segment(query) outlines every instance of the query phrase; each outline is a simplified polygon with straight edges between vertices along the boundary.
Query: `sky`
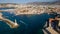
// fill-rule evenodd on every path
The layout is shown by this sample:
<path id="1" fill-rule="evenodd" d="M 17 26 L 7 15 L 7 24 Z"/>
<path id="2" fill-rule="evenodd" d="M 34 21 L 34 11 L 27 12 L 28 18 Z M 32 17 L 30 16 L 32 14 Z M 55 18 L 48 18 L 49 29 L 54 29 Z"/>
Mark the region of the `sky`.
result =
<path id="1" fill-rule="evenodd" d="M 0 0 L 0 3 L 23 3 L 34 2 L 49 2 L 60 1 L 58 0 Z"/>

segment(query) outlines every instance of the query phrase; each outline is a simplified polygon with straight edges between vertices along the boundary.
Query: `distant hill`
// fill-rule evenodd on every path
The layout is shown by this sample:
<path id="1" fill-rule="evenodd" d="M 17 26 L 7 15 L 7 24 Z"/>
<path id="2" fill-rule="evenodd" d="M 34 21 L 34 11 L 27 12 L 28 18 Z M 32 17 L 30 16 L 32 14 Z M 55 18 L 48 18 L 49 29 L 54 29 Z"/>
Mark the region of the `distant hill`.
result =
<path id="1" fill-rule="evenodd" d="M 22 4 L 31 5 L 60 5 L 60 1 L 55 1 L 57 2 L 32 2 L 24 3 Z M 16 3 L 0 3 L 0 5 L 5 5 L 9 4 L 14 5 L 20 5 Z"/>
<path id="2" fill-rule="evenodd" d="M 0 5 L 5 5 L 9 4 L 14 5 L 19 5 L 15 3 L 0 3 Z"/>
<path id="3" fill-rule="evenodd" d="M 60 5 L 60 1 L 56 1 L 58 2 L 30 2 L 26 4 L 38 5 Z"/>

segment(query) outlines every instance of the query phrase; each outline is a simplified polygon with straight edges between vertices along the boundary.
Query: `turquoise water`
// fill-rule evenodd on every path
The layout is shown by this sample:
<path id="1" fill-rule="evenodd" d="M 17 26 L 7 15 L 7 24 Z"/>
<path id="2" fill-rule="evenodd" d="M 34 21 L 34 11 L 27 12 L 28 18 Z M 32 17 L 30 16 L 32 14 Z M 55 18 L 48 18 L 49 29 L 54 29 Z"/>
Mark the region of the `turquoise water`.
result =
<path id="1" fill-rule="evenodd" d="M 4 17 L 12 21 L 14 21 L 16 18 L 18 25 L 19 23 L 19 27 L 14 29 L 11 29 L 5 22 L 1 21 L 0 22 L 0 33 L 3 34 L 43 34 L 42 30 L 44 25 L 45 25 L 45 22 L 51 17 L 46 13 L 44 13 L 39 15 L 35 14 L 37 15 L 17 15 L 17 16 L 13 13 L 14 14 L 10 14 L 9 12 L 2 12 L 3 16 Z M 24 22 L 25 23 L 20 22 L 20 20 Z M 7 16 L 9 17 L 6 17 Z M 12 16 L 13 16 L 13 17 L 12 18 Z"/>

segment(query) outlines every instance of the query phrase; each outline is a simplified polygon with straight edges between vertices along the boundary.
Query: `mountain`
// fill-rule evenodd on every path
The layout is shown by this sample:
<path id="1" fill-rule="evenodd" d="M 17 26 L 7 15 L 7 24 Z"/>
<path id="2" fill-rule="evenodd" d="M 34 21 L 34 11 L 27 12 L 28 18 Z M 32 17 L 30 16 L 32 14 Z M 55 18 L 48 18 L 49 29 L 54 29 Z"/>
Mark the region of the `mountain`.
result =
<path id="1" fill-rule="evenodd" d="M 9 4 L 14 5 L 19 5 L 15 3 L 0 3 L 0 5 L 5 5 Z"/>
<path id="2" fill-rule="evenodd" d="M 60 5 L 60 1 L 55 1 L 57 2 L 30 2 L 26 4 L 38 5 Z"/>

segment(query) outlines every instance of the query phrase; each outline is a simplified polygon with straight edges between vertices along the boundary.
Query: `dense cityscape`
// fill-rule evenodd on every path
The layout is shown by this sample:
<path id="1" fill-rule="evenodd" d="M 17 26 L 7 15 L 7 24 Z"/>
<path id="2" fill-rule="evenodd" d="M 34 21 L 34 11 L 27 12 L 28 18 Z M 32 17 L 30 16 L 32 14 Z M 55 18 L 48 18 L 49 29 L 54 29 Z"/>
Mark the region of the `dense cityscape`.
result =
<path id="1" fill-rule="evenodd" d="M 54 5 L 56 6 L 52 5 L 29 5 L 17 4 L 8 4 L 4 5 L 0 5 L 0 9 L 1 7 L 4 8 L 15 8 L 13 9 L 0 10 L 1 11 L 8 11 L 13 12 L 17 15 L 22 14 L 40 14 L 46 12 L 51 12 L 51 11 L 55 12 L 60 13 L 60 5 Z"/>

